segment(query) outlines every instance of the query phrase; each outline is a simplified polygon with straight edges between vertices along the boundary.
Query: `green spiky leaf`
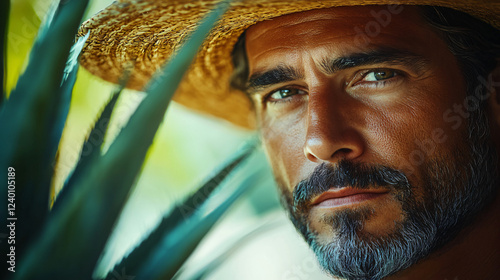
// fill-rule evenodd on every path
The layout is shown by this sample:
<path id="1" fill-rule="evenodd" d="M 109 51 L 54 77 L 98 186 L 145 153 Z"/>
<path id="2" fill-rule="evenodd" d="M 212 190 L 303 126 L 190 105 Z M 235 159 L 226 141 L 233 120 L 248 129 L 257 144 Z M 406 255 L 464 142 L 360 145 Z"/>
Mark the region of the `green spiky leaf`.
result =
<path id="1" fill-rule="evenodd" d="M 1 111 L 3 110 L 4 99 L 6 98 L 6 91 L 7 69 L 7 36 L 9 19 L 10 5 L 10 1 L 2 1 L 0 4 L 0 53 L 1 57 L 0 62 L 0 84 L 2 87 L 0 95 L 0 115 L 2 115 Z M 7 209 L 7 190 L 2 186 L 1 190 L 2 190 L 0 206 L 3 209 Z M 1 211 L 0 216 L 1 220 L 5 221 L 7 217 L 7 211 Z M 2 262 L 5 258 L 3 255 L 0 259 Z M 5 177 L 0 176 L 1 180 Z M 0 247 L 2 250 L 5 245 Z M 1 275 L 6 272 L 1 272 L 0 277 Z"/>
<path id="2" fill-rule="evenodd" d="M 163 73 L 155 79 L 149 88 L 146 97 L 112 144 L 106 154 L 94 161 L 92 170 L 85 174 L 86 179 L 75 183 L 75 191 L 60 205 L 65 211 L 59 211 L 52 216 L 43 232 L 41 237 L 28 256 L 22 264 L 20 273 L 16 275 L 19 279 L 43 278 L 48 279 L 72 279 L 77 275 L 86 279 L 90 278 L 99 256 L 112 230 L 114 224 L 124 205 L 140 171 L 147 152 L 151 144 L 169 103 L 184 73 L 188 68 L 200 45 L 218 18 L 223 12 L 223 8 L 218 7 L 198 28 L 186 43 L 164 68 Z M 44 258 L 37 258 L 43 254 Z"/>
<path id="3" fill-rule="evenodd" d="M 14 167 L 16 171 L 16 219 L 16 253 L 18 260 L 25 256 L 26 248 L 41 230 L 49 212 L 50 183 L 53 172 L 55 154 L 59 143 L 59 137 L 61 130 L 61 125 L 55 125 L 65 121 L 69 104 L 68 92 L 61 88 L 62 77 L 75 34 L 88 1 L 66 1 L 60 4 L 51 23 L 47 21 L 43 27 L 51 32 L 40 33 L 33 47 L 26 70 L 19 79 L 15 89 L 11 93 L 8 100 L 3 103 L 0 113 L 0 131 L 4 132 L 0 136 L 0 170 L 7 170 L 8 165 Z M 2 172 L 0 178 L 4 181 L 6 173 Z M 3 196 L 7 192 L 2 190 L 2 202 Z M 73 88 L 68 83 L 67 88 Z"/>
<path id="4" fill-rule="evenodd" d="M 256 144 L 256 140 L 252 140 L 228 160 L 218 172 L 217 172 L 204 184 L 194 193 L 190 196 L 181 204 L 177 206 L 169 213 L 149 236 L 125 258 L 117 266 L 114 270 L 120 271 L 122 269 L 126 269 L 129 274 L 137 274 L 141 266 L 143 266 L 147 256 L 154 251 L 165 235 L 191 216 L 198 207 L 202 205 L 231 173 L 246 159 L 252 154 Z M 112 275 L 108 275 L 108 279 L 112 279 Z"/>
<path id="5" fill-rule="evenodd" d="M 262 178 L 260 170 L 254 170 L 253 174 L 247 177 L 242 183 L 231 186 L 227 185 L 219 190 L 216 195 L 211 196 L 205 204 L 194 212 L 190 217 L 185 219 L 176 227 L 165 235 L 157 247 L 146 259 L 138 274 L 138 279 L 171 279 L 194 250 L 202 239 L 225 212 L 243 193 L 259 183 Z"/>
<path id="6" fill-rule="evenodd" d="M 10 1 L 2 1 L 0 4 L 0 53 L 1 57 L 0 62 L 0 84 L 2 87 L 0 94 L 0 109 L 3 102 L 6 97 L 6 87 L 7 71 L 7 35 L 9 18 L 10 6 Z"/>
<path id="7" fill-rule="evenodd" d="M 117 101 L 123 88 L 122 88 L 115 93 L 114 94 L 105 106 L 84 143 L 81 151 L 79 160 L 72 174 L 64 185 L 63 189 L 59 192 L 52 208 L 52 212 L 58 211 L 62 203 L 74 189 L 76 182 L 82 180 L 92 167 L 96 160 L 100 157 L 102 146 L 112 113 L 115 107 Z"/>
<path id="8" fill-rule="evenodd" d="M 58 92 L 56 95 L 60 96 L 60 100 L 58 108 L 56 108 L 56 114 L 52 122 L 51 138 L 48 142 L 54 144 L 48 147 L 50 149 L 49 154 L 52 158 L 57 153 L 59 142 L 61 138 L 66 121 L 69 112 L 73 90 L 77 77 L 79 67 L 78 58 L 81 51 L 88 37 L 86 36 L 81 38 L 71 47 L 69 56 L 67 60 L 62 82 Z M 54 161 L 53 166 L 57 163 Z"/>
<path id="9" fill-rule="evenodd" d="M 188 279 L 195 280 L 200 280 L 204 279 L 211 273 L 217 269 L 222 264 L 230 258 L 234 253 L 242 248 L 247 243 L 251 242 L 255 238 L 261 235 L 266 232 L 274 229 L 283 224 L 283 220 L 276 220 L 258 226 L 246 233 L 242 236 L 236 237 L 235 240 L 223 242 L 229 245 L 227 245 L 219 251 L 214 253 L 213 257 L 207 260 L 205 264 L 201 267 L 196 269 L 194 273 L 190 274 Z M 182 274 L 186 271 L 182 268 L 175 276 L 173 279 L 178 279 L 178 276 L 182 276 L 183 279 L 186 279 L 187 275 Z"/>
<path id="10" fill-rule="evenodd" d="M 52 213 L 59 210 L 62 203 L 74 189 L 77 181 L 84 179 L 95 162 L 100 156 L 105 137 L 111 117 L 117 101 L 123 90 L 128 80 L 129 75 L 125 74 L 120 83 L 119 87 L 105 106 L 84 143 L 80 153 L 80 157 L 74 170 L 62 189 L 59 193 L 52 209 Z"/>

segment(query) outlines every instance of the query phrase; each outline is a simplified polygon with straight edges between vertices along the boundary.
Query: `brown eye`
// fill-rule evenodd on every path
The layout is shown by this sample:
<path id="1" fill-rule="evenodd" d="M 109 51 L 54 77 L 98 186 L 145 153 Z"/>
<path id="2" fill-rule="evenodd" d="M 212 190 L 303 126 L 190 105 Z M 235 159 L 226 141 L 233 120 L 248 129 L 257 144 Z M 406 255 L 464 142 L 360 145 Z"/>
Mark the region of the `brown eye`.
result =
<path id="1" fill-rule="evenodd" d="M 365 75 L 364 81 L 374 82 L 378 81 L 385 80 L 395 77 L 397 75 L 396 71 L 388 69 L 383 69 L 381 70 L 371 71 Z"/>

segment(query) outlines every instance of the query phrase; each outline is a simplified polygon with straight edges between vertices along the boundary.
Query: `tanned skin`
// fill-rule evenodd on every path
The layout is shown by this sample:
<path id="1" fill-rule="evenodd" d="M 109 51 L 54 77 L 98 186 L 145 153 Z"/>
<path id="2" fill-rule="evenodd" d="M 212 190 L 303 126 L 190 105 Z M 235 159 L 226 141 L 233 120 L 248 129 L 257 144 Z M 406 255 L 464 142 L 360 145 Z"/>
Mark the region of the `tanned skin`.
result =
<path id="1" fill-rule="evenodd" d="M 299 182 L 307 178 L 318 165 L 325 163 L 334 165 L 343 160 L 361 163 L 386 165 L 404 172 L 414 187 L 413 191 L 417 201 L 424 199 L 424 165 L 408 166 L 409 159 L 413 151 L 421 149 L 416 143 L 436 136 L 435 149 L 425 160 L 452 158 L 465 145 L 463 136 L 467 133 L 466 121 L 455 130 L 443 117 L 443 113 L 466 98 L 465 82 L 457 60 L 437 33 L 428 26 L 415 8 L 407 7 L 401 13 L 392 15 L 391 23 L 380 30 L 380 34 L 370 38 L 370 44 L 360 44 L 354 27 L 362 27 L 373 20 L 372 7 L 340 7 L 292 14 L 256 24 L 246 31 L 246 49 L 249 66 L 250 85 L 247 91 L 253 99 L 264 145 L 283 196 L 290 197 Z M 480 214 L 449 243 L 414 265 L 387 278 L 392 279 L 494 279 L 499 276 L 500 256 L 500 195 L 485 207 Z M 373 188 L 366 190 L 367 195 L 352 197 L 339 203 L 325 203 L 324 207 L 313 207 L 308 214 L 307 222 L 320 241 L 327 242 L 336 238 L 336 233 L 325 221 L 324 217 L 335 216 L 338 211 L 363 207 L 374 212 L 364 223 L 362 231 L 373 236 L 383 237 L 393 233 L 396 223 L 406 219 L 399 201 L 390 193 Z M 487 112 L 490 123 L 491 141 L 500 152 L 500 70 L 492 73 Z M 367 58 L 368 62 L 328 67 L 334 61 L 363 54 L 374 55 L 396 53 L 396 57 L 378 61 Z M 437 128 L 440 132 L 438 136 L 434 134 Z"/>

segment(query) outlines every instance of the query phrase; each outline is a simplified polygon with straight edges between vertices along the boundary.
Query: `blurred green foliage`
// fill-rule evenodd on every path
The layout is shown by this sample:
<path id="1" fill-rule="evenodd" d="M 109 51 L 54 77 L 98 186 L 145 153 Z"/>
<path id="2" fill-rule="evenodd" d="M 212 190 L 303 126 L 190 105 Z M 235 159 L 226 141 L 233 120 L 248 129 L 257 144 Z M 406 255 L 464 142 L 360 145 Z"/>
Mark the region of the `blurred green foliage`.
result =
<path id="1" fill-rule="evenodd" d="M 0 110 L 0 170 L 16 169 L 15 204 L 21 205 L 8 214 L 16 217 L 16 273 L 0 272 L 13 279 L 91 279 L 99 258 L 142 168 L 144 161 L 176 88 L 203 40 L 213 24 L 225 9 L 224 4 L 214 10 L 204 21 L 175 57 L 171 59 L 163 71 L 149 86 L 145 97 L 109 146 L 104 149 L 104 138 L 114 109 L 123 88 L 117 90 L 105 107 L 85 143 L 77 165 L 51 211 L 51 186 L 59 143 L 70 107 L 74 84 L 77 78 L 78 64 L 68 67 L 67 62 L 71 47 L 77 54 L 82 44 L 73 47 L 73 39 L 87 6 L 87 0 L 63 1 L 56 6 L 40 30 L 30 54 L 29 62 L 14 86 L 9 84 L 10 74 L 6 86 L 9 98 L 2 103 Z M 257 143 L 253 141 L 240 151 L 196 193 L 176 208 L 164 219 L 155 232 L 138 247 L 133 253 L 120 264 L 119 268 L 127 269 L 141 279 L 170 279 L 217 220 L 238 197 L 258 180 L 259 174 L 255 173 L 238 186 L 221 188 L 220 183 L 252 153 Z M 0 207 L 7 209 L 7 187 L 3 188 Z M 6 243 L 1 243 L 2 252 L 10 250 Z M 1 40 L 4 47 L 12 40 L 10 35 L 7 41 Z M 7 25 L 4 21 L 0 29 L 5 32 Z M 7 212 L 2 212 L 2 220 L 7 220 Z M 1 177 L 7 181 L 7 173 L 2 173 Z M 14 35 L 14 45 L 20 42 Z"/>

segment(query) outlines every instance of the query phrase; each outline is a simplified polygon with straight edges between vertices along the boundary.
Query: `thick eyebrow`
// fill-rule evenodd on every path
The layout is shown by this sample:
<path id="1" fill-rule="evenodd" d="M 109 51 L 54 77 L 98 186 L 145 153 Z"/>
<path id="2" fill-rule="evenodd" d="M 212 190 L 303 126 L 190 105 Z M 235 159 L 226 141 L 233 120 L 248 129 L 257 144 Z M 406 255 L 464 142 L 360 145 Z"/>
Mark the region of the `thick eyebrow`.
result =
<path id="1" fill-rule="evenodd" d="M 332 59 L 323 59 L 320 65 L 321 69 L 327 74 L 333 74 L 336 72 L 350 68 L 375 64 L 384 63 L 404 65 L 409 67 L 416 72 L 421 72 L 424 67 L 428 64 L 426 59 L 419 55 L 404 51 L 393 49 L 380 49 L 364 53 L 358 53 L 343 57 Z"/>
<path id="2" fill-rule="evenodd" d="M 321 61 L 319 66 L 325 74 L 330 75 L 342 70 L 363 66 L 382 63 L 402 65 L 406 66 L 418 73 L 422 71 L 428 63 L 428 60 L 421 56 L 410 52 L 388 48 L 384 48 L 362 53 L 355 53 L 347 56 L 331 59 L 326 58 Z M 257 72 L 251 75 L 247 83 L 246 92 L 251 94 L 256 91 L 270 85 L 301 79 L 304 79 L 304 74 L 291 66 L 280 65 L 275 68 L 267 71 Z"/>
<path id="3" fill-rule="evenodd" d="M 301 72 L 289 66 L 280 65 L 275 68 L 270 70 L 261 72 L 257 72 L 251 75 L 247 83 L 247 92 L 252 92 L 270 85 L 301 79 L 305 76 Z"/>

